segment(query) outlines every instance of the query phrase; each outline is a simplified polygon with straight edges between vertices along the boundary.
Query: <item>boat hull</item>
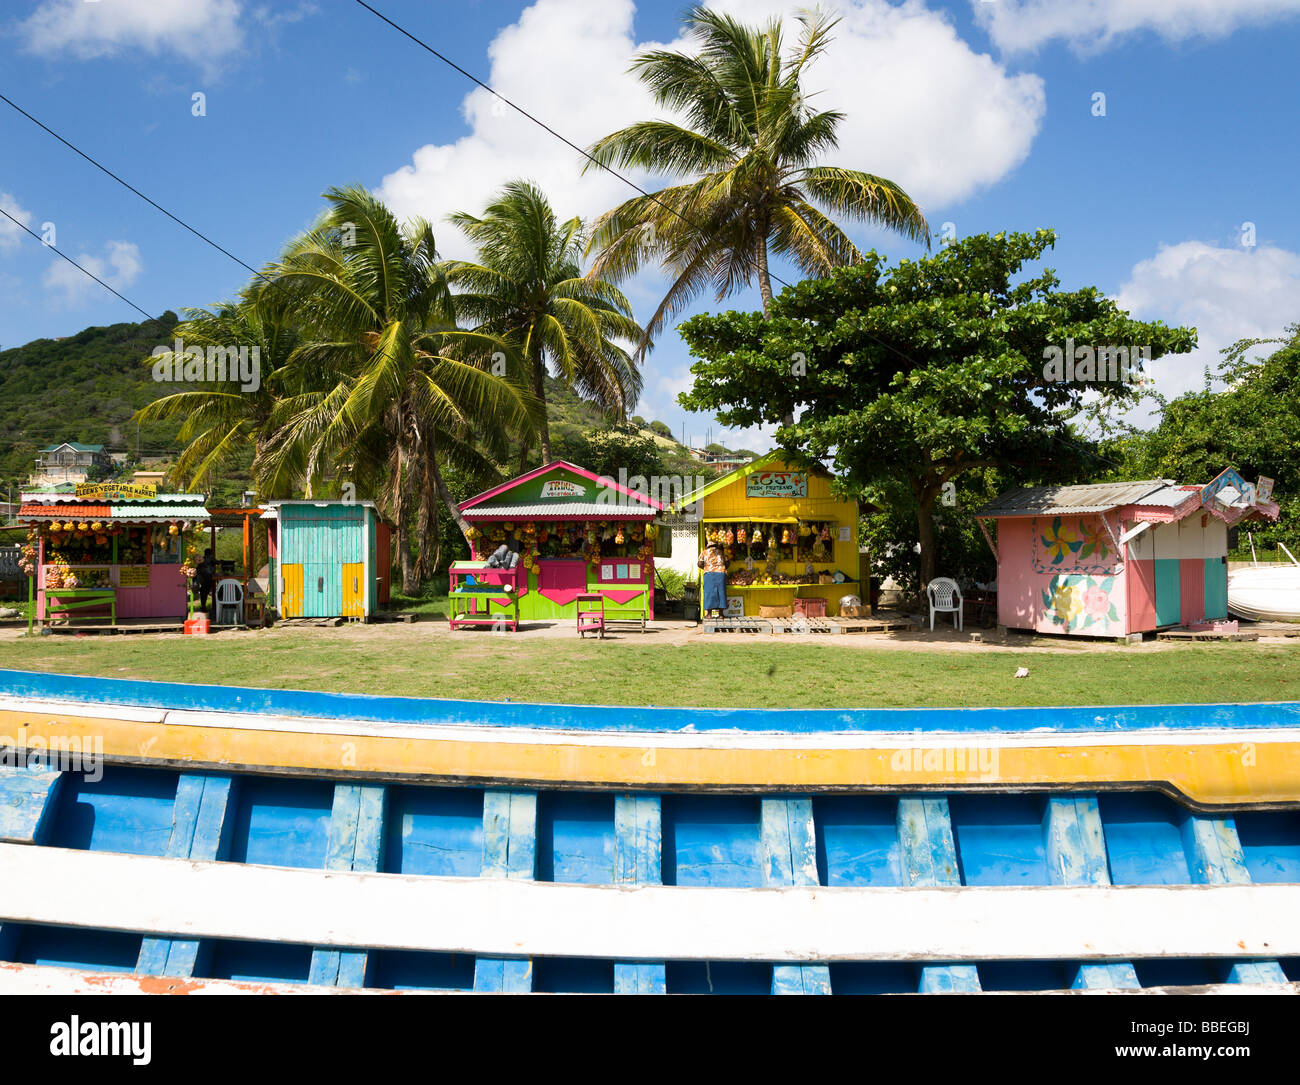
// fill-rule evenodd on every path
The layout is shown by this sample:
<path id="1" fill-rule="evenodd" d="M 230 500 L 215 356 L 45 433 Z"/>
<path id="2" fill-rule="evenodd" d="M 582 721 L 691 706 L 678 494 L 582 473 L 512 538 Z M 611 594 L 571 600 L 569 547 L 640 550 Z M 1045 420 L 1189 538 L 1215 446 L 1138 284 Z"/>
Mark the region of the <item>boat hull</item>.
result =
<path id="1" fill-rule="evenodd" d="M 1260 621 L 1300 622 L 1300 567 L 1287 565 L 1271 568 L 1255 567 L 1231 571 L 1228 578 L 1228 608 L 1231 614 L 1247 620 Z"/>

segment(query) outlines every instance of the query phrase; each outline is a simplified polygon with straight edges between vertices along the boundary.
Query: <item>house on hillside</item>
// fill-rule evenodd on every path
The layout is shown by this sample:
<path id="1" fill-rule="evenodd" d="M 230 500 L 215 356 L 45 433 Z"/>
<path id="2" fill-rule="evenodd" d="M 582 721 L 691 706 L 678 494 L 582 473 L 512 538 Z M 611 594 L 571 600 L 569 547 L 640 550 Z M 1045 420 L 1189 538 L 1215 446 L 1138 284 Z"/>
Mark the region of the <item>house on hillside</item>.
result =
<path id="1" fill-rule="evenodd" d="M 78 442 L 65 442 L 39 449 L 35 462 L 35 469 L 32 479 L 33 485 L 64 482 L 86 482 L 94 471 L 109 472 L 113 471 L 113 459 L 102 444 L 85 444 Z"/>

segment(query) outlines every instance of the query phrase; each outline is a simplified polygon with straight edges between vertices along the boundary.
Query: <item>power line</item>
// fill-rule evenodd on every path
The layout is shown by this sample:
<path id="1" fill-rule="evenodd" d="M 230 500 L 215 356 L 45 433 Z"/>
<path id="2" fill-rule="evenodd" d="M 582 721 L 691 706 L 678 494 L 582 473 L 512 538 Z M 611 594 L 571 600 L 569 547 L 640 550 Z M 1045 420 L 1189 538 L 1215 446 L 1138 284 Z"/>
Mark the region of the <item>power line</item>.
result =
<path id="1" fill-rule="evenodd" d="M 412 33 L 377 10 L 364 0 L 355 0 L 358 4 L 441 61 L 550 134 L 594 164 L 624 183 L 694 229 L 703 230 L 702 226 L 688 218 L 676 209 L 670 206 L 623 174 L 597 159 L 593 155 L 511 100 Z M 769 271 L 767 277 L 787 288 L 792 285 Z M 754 271 L 760 270 L 747 252 L 744 257 Z"/>
<path id="2" fill-rule="evenodd" d="M 100 285 L 140 313 L 148 320 L 156 319 L 136 304 L 53 245 L 48 243 L 23 223 L 0 207 L 0 213 L 35 239 L 44 247 L 51 250 Z"/>
<path id="3" fill-rule="evenodd" d="M 272 281 L 261 272 L 252 267 L 216 242 L 162 206 L 91 156 L 83 151 L 15 103 L 1 92 L 0 101 L 2 101 L 74 152 L 185 229 L 253 274 L 269 282 Z"/>

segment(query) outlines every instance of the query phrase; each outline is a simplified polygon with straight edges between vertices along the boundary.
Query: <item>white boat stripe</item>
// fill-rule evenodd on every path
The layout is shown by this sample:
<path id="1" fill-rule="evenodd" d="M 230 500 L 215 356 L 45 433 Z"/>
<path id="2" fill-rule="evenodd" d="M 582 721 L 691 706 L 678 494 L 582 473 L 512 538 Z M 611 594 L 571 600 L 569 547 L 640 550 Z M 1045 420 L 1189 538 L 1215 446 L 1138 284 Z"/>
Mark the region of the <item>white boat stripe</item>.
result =
<path id="1" fill-rule="evenodd" d="M 1274 958 L 1300 955 L 1300 885 L 890 888 L 715 888 L 587 886 L 488 878 L 447 878 L 337 872 L 184 860 L 6 844 L 0 846 L 0 919 L 143 932 L 190 938 L 225 938 L 329 946 L 460 952 L 494 956 L 554 956 L 641 960 L 845 961 L 1094 960 L 1148 958 Z"/>

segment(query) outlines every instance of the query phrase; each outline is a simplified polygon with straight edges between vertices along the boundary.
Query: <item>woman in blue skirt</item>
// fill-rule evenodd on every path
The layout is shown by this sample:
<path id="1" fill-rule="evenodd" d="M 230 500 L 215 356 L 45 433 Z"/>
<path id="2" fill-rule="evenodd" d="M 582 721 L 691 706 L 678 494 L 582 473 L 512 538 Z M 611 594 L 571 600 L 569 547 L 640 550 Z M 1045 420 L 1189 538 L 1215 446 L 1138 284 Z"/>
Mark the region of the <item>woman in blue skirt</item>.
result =
<path id="1" fill-rule="evenodd" d="M 701 597 L 705 616 L 721 616 L 727 607 L 726 596 L 726 560 L 721 546 L 711 542 L 700 555 L 697 564 L 702 573 Z"/>

